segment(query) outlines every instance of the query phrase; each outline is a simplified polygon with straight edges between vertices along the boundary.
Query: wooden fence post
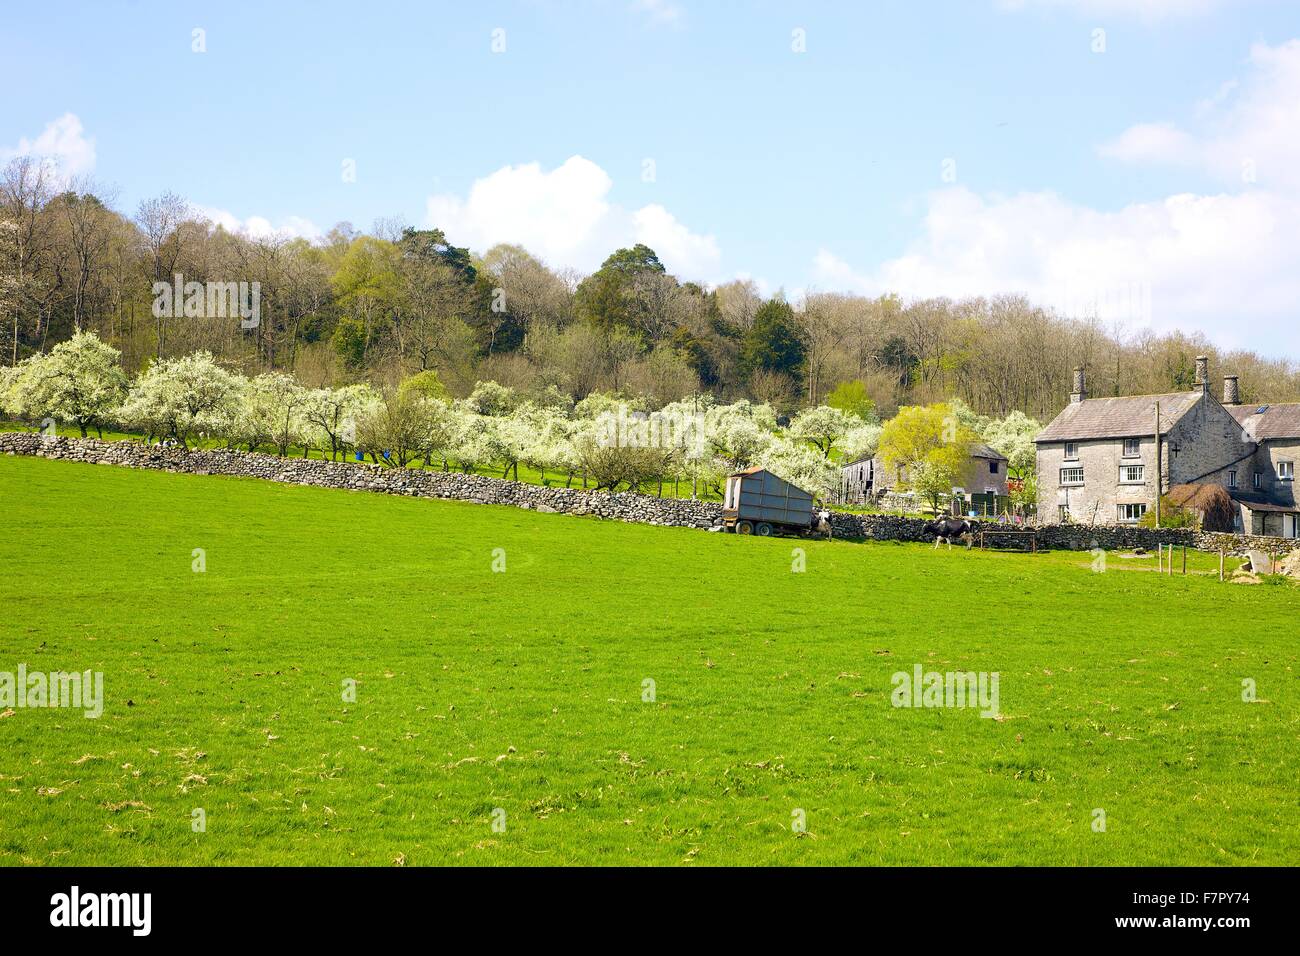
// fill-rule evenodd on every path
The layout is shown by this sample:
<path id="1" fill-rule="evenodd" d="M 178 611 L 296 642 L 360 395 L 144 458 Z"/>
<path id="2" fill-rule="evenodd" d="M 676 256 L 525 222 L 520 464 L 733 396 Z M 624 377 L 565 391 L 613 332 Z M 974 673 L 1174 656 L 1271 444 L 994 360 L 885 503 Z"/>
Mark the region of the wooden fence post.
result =
<path id="1" fill-rule="evenodd" d="M 1221 548 L 1219 552 L 1219 579 L 1221 583 L 1225 580 L 1225 551 Z"/>

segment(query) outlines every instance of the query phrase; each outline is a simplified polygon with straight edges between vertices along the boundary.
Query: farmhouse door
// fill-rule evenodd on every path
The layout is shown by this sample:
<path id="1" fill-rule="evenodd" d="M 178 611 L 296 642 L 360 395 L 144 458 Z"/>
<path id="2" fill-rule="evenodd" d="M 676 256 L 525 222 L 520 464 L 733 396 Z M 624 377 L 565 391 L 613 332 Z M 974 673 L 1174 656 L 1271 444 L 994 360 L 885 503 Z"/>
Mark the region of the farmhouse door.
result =
<path id="1" fill-rule="evenodd" d="M 1283 514 L 1283 525 L 1282 536 L 1286 538 L 1295 538 L 1300 537 L 1297 532 L 1298 516 L 1294 514 Z"/>

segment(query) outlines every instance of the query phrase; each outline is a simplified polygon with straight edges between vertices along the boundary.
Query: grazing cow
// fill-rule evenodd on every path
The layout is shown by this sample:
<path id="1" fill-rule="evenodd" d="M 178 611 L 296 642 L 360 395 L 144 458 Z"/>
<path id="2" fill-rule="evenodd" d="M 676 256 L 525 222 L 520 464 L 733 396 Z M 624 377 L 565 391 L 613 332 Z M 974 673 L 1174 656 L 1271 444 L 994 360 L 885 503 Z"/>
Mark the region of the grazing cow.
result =
<path id="1" fill-rule="evenodd" d="M 812 522 L 811 530 L 816 534 L 824 533 L 828 542 L 833 536 L 829 510 L 821 510 L 814 515 Z"/>
<path id="2" fill-rule="evenodd" d="M 947 543 L 950 551 L 953 540 L 965 540 L 967 551 L 973 546 L 975 526 L 968 520 L 952 517 L 947 517 L 927 523 L 922 530 L 926 535 L 935 537 L 935 549 L 939 547 L 940 543 Z"/>

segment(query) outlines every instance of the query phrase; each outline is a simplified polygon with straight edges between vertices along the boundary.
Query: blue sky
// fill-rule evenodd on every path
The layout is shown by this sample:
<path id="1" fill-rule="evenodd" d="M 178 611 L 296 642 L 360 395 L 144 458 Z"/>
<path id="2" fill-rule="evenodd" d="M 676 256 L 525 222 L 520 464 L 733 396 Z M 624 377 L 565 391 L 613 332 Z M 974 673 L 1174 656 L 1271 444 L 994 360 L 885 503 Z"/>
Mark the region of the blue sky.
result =
<path id="1" fill-rule="evenodd" d="M 366 229 L 379 216 L 444 226 L 452 240 L 481 251 L 494 241 L 519 240 L 555 265 L 590 270 L 616 245 L 648 240 L 676 274 L 715 283 L 743 275 L 795 297 L 811 288 L 926 295 L 1025 292 L 1046 304 L 1140 327 L 1201 329 L 1218 343 L 1300 358 L 1300 7 L 1283 0 L 972 0 L 942 3 L 750 3 L 691 0 L 536 0 L 513 3 L 161 3 L 108 0 L 100 3 L 21 5 L 0 26 L 0 60 L 20 87 L 0 105 L 0 158 L 21 151 L 54 154 L 66 169 L 112 185 L 122 211 L 167 188 L 233 228 L 315 234 L 344 219 Z M 355 181 L 344 181 L 344 160 L 355 161 Z M 197 28 L 207 51 L 192 51 Z"/>

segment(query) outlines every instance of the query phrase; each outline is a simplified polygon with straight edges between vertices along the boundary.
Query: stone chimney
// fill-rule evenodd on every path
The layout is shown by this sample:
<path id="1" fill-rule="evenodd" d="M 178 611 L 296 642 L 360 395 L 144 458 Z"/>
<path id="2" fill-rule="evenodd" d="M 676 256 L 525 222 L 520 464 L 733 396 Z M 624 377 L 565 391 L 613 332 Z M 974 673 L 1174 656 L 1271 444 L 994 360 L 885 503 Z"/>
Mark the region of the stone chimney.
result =
<path id="1" fill-rule="evenodd" d="M 1240 404 L 1240 398 L 1239 379 L 1237 375 L 1224 376 L 1223 399 L 1223 405 L 1235 405 Z"/>
<path id="2" fill-rule="evenodd" d="M 1208 394 L 1209 386 L 1209 358 L 1203 355 L 1197 357 L 1195 361 L 1195 373 L 1196 377 L 1194 387 L 1199 390 Z"/>
<path id="3" fill-rule="evenodd" d="M 1082 401 L 1087 397 L 1086 392 L 1086 387 L 1085 372 L 1083 366 L 1076 366 L 1073 370 L 1073 389 L 1070 398 L 1071 403 L 1077 403 Z"/>

